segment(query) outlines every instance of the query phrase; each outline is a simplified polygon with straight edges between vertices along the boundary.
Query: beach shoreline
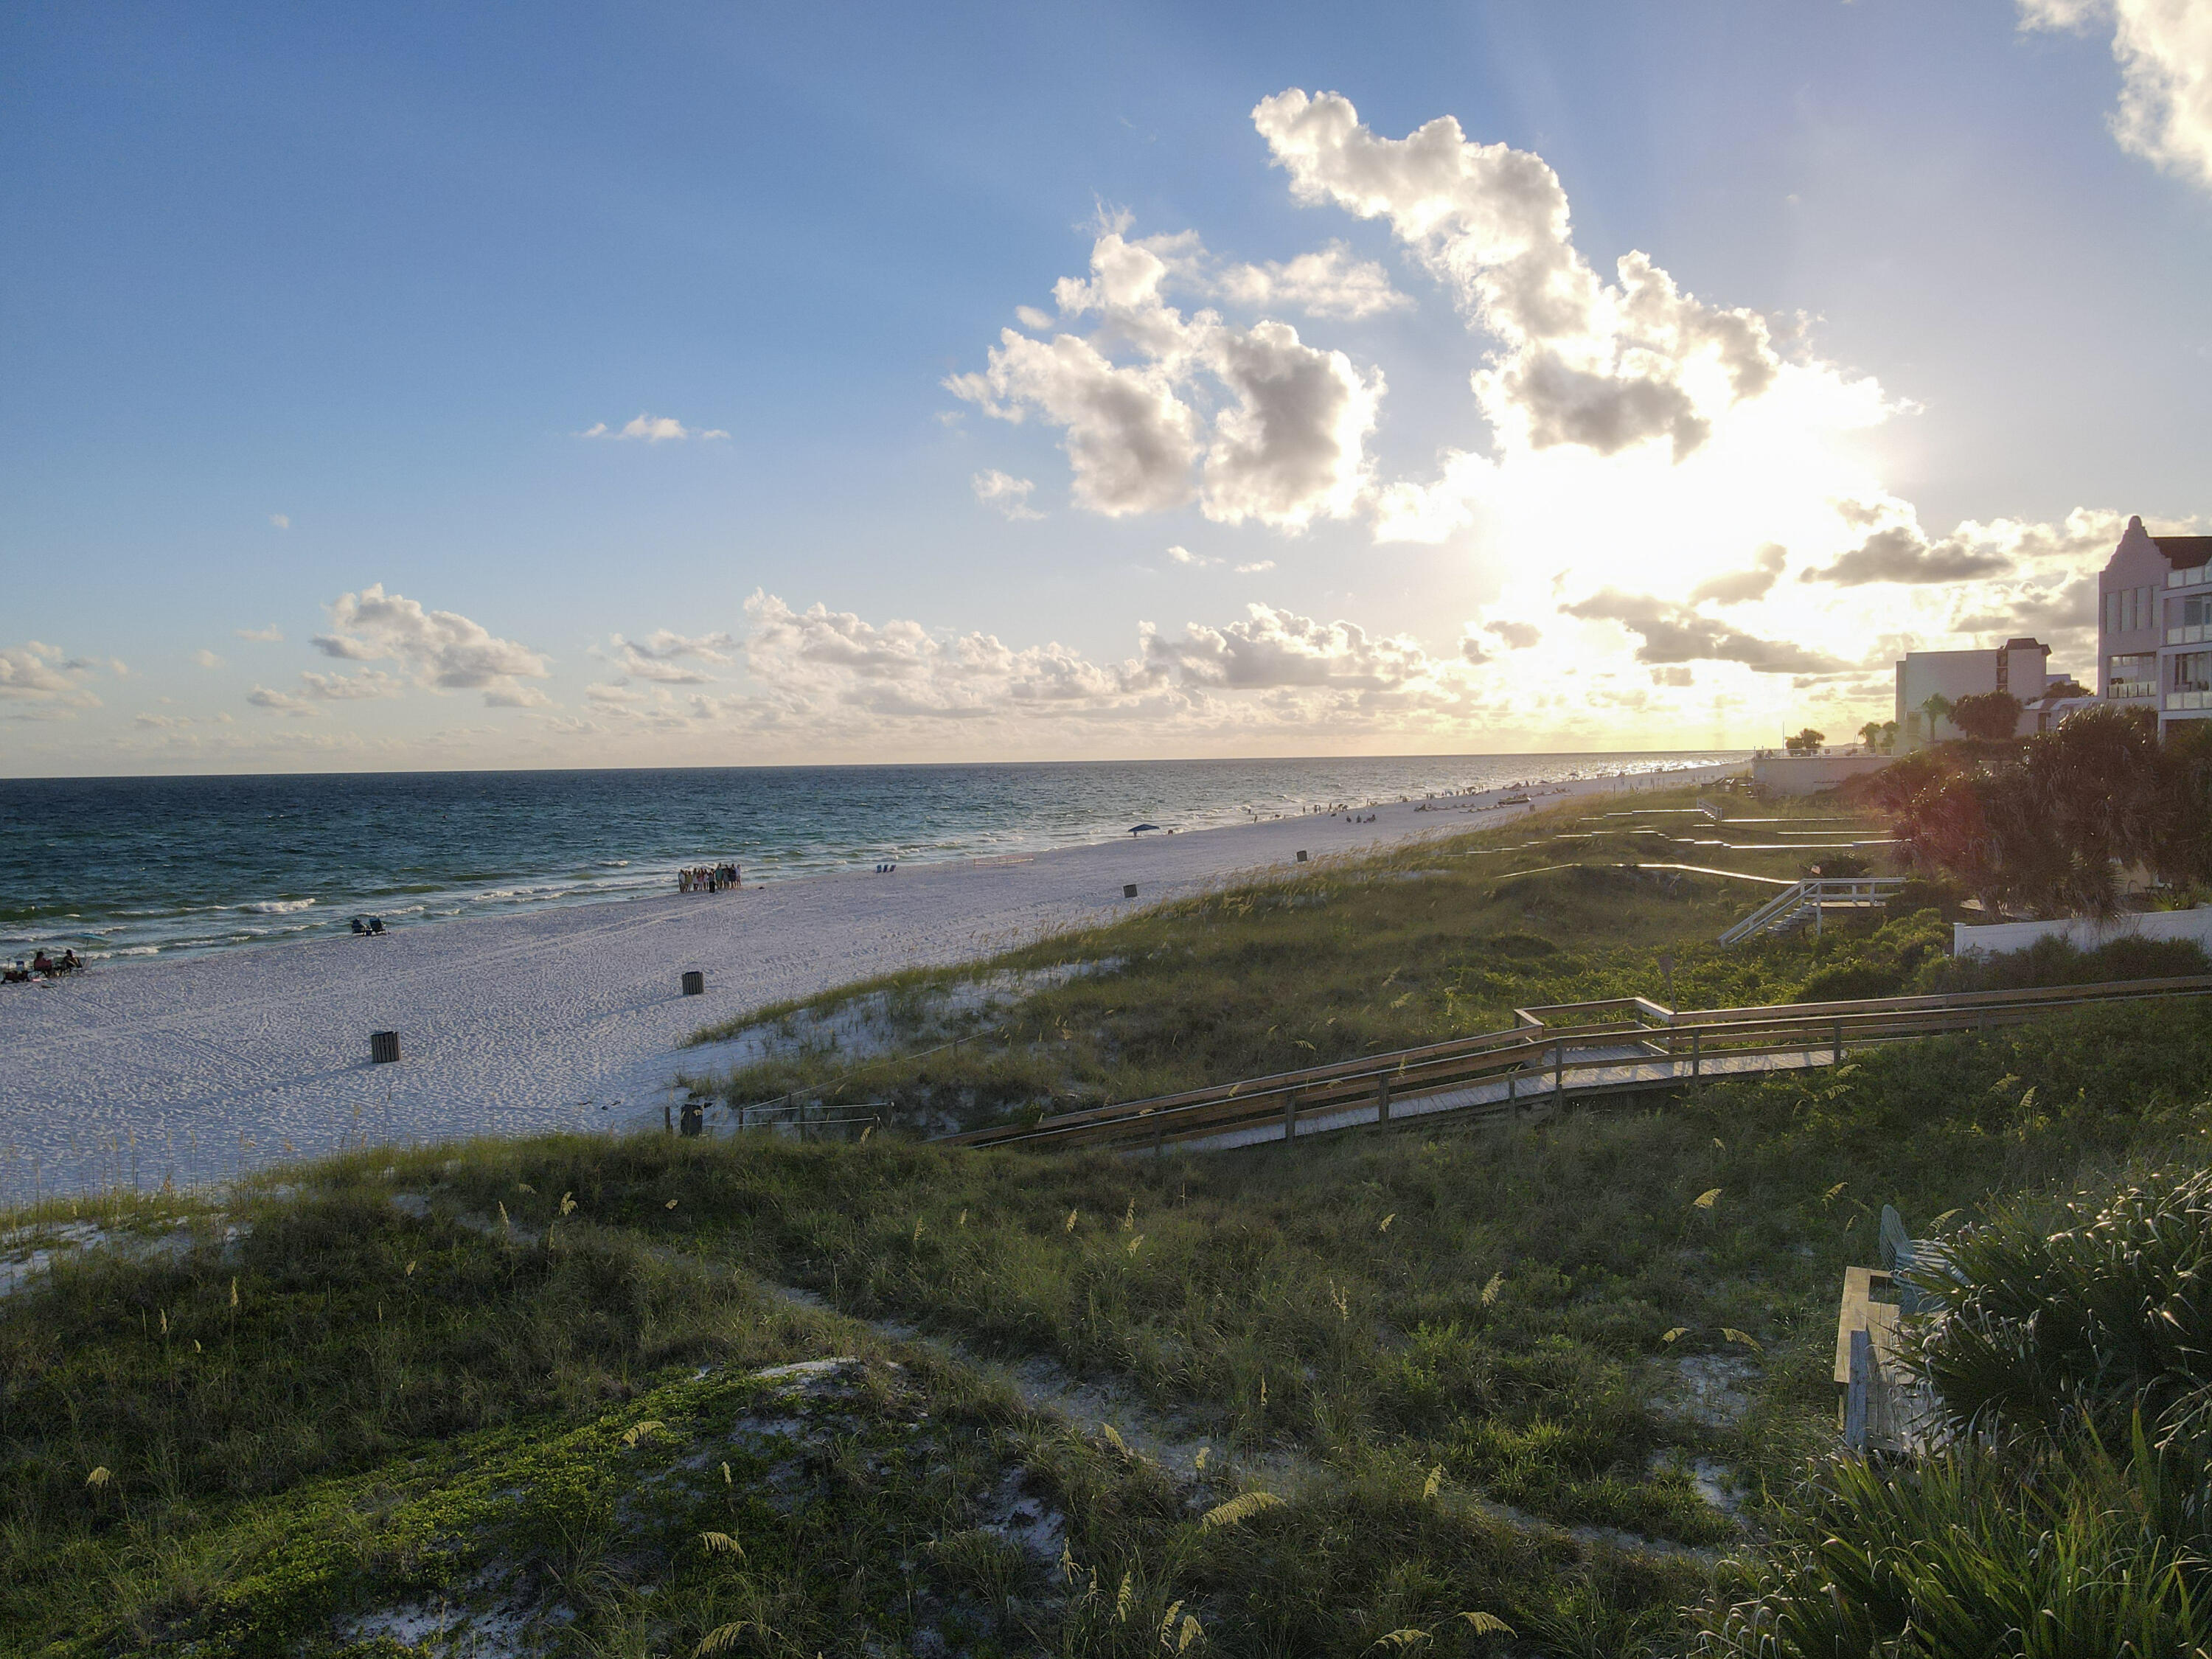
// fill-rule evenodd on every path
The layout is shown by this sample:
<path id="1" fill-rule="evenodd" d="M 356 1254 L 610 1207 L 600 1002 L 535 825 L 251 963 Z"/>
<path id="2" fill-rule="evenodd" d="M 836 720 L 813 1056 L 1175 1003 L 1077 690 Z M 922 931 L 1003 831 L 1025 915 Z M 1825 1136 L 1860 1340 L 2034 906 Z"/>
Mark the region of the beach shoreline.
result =
<path id="1" fill-rule="evenodd" d="M 1238 878 L 1294 869 L 1299 850 L 1317 860 L 1488 826 L 1529 809 L 1497 806 L 1489 789 L 1471 796 L 1368 805 L 1346 815 L 1304 814 L 1189 831 L 902 867 L 894 874 L 822 874 L 716 894 L 666 895 L 448 921 L 369 939 L 328 935 L 199 956 L 106 963 L 82 978 L 13 990 L 0 1004 L 15 1066 L 0 1115 L 0 1206 L 112 1186 L 200 1185 L 355 1141 L 402 1143 L 658 1122 L 696 1032 L 769 1006 L 908 968 L 951 965 Z M 1705 781 L 1742 769 L 1735 763 L 1530 786 L 1538 802 Z M 371 1065 L 368 1033 L 398 1032 L 401 1062 Z M 705 975 L 706 994 L 686 998 L 678 981 L 687 969 Z"/>

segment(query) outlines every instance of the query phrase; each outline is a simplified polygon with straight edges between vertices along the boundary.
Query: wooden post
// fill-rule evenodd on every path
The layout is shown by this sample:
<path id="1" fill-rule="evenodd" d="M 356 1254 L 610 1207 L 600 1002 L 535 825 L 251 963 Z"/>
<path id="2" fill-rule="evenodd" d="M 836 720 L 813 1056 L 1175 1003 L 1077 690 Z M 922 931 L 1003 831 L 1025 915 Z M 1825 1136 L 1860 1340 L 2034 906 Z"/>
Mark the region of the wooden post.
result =
<path id="1" fill-rule="evenodd" d="M 1832 1048 L 1832 1060 L 1834 1064 L 1840 1066 L 1844 1057 L 1844 1044 L 1842 1022 L 1839 1016 L 1833 1023 Z"/>
<path id="2" fill-rule="evenodd" d="M 1377 1115 L 1377 1125 L 1387 1125 L 1390 1120 L 1391 1094 L 1389 1080 L 1386 1077 L 1378 1082 L 1376 1092 Z"/>
<path id="3" fill-rule="evenodd" d="M 1864 1452 L 1867 1442 L 1869 1395 L 1873 1366 L 1870 1334 L 1863 1328 L 1850 1334 L 1848 1367 L 1849 1376 L 1844 1407 L 1844 1437 L 1847 1449 Z"/>
<path id="4" fill-rule="evenodd" d="M 1164 1158 L 1164 1121 L 1156 1115 L 1153 1126 L 1152 1149 L 1156 1158 Z"/>
<path id="5" fill-rule="evenodd" d="M 1701 1031 L 1693 1030 L 1692 1036 L 1691 1076 L 1693 1082 L 1699 1079 L 1701 1073 Z"/>
<path id="6" fill-rule="evenodd" d="M 1564 1042 L 1554 1042 L 1554 1074 L 1555 1110 L 1564 1113 Z"/>
<path id="7" fill-rule="evenodd" d="M 1296 1137 L 1298 1107 L 1296 1091 L 1285 1093 L 1284 1109 L 1284 1137 L 1287 1146 Z"/>

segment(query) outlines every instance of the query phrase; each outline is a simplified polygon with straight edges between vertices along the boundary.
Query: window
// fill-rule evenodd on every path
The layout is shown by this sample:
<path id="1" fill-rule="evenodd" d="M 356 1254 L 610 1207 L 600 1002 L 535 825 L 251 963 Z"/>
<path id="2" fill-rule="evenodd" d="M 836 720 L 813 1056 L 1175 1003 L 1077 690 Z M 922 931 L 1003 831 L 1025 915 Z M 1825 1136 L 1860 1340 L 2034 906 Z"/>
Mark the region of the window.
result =
<path id="1" fill-rule="evenodd" d="M 2166 606 L 2167 623 L 2165 637 L 2167 644 L 2196 644 L 2212 641 L 2212 599 L 2198 597 L 2169 601 Z"/>
<path id="2" fill-rule="evenodd" d="M 2212 652 L 2199 651 L 2182 653 L 2172 659 L 2172 689 L 2176 690 L 2202 692 L 2212 690 Z"/>
<path id="3" fill-rule="evenodd" d="M 2158 693 L 2156 654 L 2152 653 L 2114 654 L 2107 659 L 2106 696 L 2120 699 L 2155 696 Z"/>

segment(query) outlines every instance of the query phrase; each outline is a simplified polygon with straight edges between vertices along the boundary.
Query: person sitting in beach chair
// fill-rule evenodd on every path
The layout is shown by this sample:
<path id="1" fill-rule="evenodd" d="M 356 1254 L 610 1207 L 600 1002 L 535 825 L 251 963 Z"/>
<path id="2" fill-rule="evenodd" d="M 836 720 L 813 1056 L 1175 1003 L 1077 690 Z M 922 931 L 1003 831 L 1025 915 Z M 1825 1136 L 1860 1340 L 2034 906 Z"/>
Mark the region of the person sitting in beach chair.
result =
<path id="1" fill-rule="evenodd" d="M 368 933 L 373 936 L 382 936 L 386 932 L 386 928 L 380 916 L 373 916 L 368 920 Z"/>
<path id="2" fill-rule="evenodd" d="M 41 947 L 35 954 L 31 963 L 33 973 L 48 976 L 55 972 L 55 964 L 46 951 Z"/>
<path id="3" fill-rule="evenodd" d="M 58 972 L 70 973 L 81 970 L 84 965 L 82 960 L 77 957 L 72 947 L 65 950 L 58 964 Z"/>
<path id="4" fill-rule="evenodd" d="M 27 984 L 31 982 L 32 975 L 21 958 L 17 960 L 13 966 L 0 970 L 0 983 L 11 984 Z"/>
<path id="5" fill-rule="evenodd" d="M 351 932 L 357 936 L 364 936 L 369 932 L 364 917 L 357 915 L 351 919 Z"/>

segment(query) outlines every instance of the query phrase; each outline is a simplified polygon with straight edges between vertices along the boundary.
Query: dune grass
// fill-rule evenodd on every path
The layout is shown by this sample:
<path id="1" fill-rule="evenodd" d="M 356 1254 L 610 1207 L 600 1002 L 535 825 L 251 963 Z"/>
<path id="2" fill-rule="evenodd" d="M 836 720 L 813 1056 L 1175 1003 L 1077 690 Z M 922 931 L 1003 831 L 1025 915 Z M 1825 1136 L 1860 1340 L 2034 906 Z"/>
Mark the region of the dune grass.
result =
<path id="1" fill-rule="evenodd" d="M 860 1145 L 582 1135 L 350 1154 L 248 1182 L 222 1200 L 116 1197 L 5 1218 L 13 1252 L 97 1220 L 109 1247 L 68 1252 L 0 1304 L 0 1650 L 70 1656 L 432 1653 L 437 1621 L 504 1617 L 546 1653 L 1673 1654 L 1818 1582 L 1820 1516 L 1911 1504 L 1835 1475 L 1831 1357 L 1840 1269 L 1873 1259 L 1879 1206 L 1954 1229 L 2149 1160 L 2201 1167 L 2212 1121 L 2212 1008 L 2183 1003 L 2081 1010 L 2017 1027 L 1879 1049 L 1835 1072 L 1729 1081 L 1677 1099 L 1482 1132 L 1434 1122 L 1223 1154 L 1127 1158 L 954 1152 L 884 1133 Z M 1580 868 L 1501 876 L 1555 847 L 1416 849 L 1193 900 L 1014 955 L 987 972 L 1082 966 L 1014 1000 L 1001 1033 L 853 1082 L 913 1111 L 999 1112 L 1224 1077 L 1482 1027 L 1514 1005 L 1658 989 L 1664 952 L 1682 1005 L 1812 996 L 1849 977 L 1900 989 L 1939 972 L 1940 909 L 1726 953 L 1702 942 L 1744 907 L 1741 893 L 1617 869 L 1603 841 Z M 1118 1433 L 1018 1395 L 993 1361 L 1113 1384 L 1155 1433 L 1209 1455 L 1156 1462 Z M 939 1039 L 951 975 L 910 975 L 783 1016 L 877 999 L 906 1040 Z M 812 1051 L 781 1060 L 827 1098 L 860 1056 Z M 1924 1500 L 1994 1515 L 1981 1471 Z M 763 1370 L 840 1356 L 852 1362 L 803 1387 Z M 1778 1549 L 1719 1571 L 1751 1526 Z"/>
<path id="2" fill-rule="evenodd" d="M 1587 1112 L 1516 1132 L 1419 1131 L 1165 1160 L 954 1153 L 912 1144 L 574 1137 L 346 1156 L 200 1217 L 188 1245 L 63 1259 L 49 1278 L 0 1303 L 0 1377 L 9 1418 L 0 1492 L 0 1633 L 31 1653 L 341 1651 L 346 1618 L 380 1607 L 497 1602 L 552 1611 L 548 1651 L 676 1654 L 735 1624 L 731 1652 L 858 1651 L 860 1638 L 969 1651 L 1156 1652 L 1188 1613 L 1206 1652 L 1361 1654 L 1393 1632 L 1426 1631 L 1441 1651 L 1503 1650 L 1462 1613 L 1496 1616 L 1524 1653 L 1681 1651 L 1711 1568 L 1674 1548 L 1732 1544 L 1737 1528 L 1697 1492 L 1693 1471 L 1724 1466 L 1756 1516 L 1832 1432 L 1827 1369 L 1839 1268 L 1872 1255 L 1871 1209 L 1895 1201 L 1917 1224 L 2155 1157 L 2203 1158 L 2212 1010 L 2087 1010 L 2026 1027 L 1875 1052 L 1844 1074 L 1728 1084 L 1659 1110 Z M 964 1358 L 1052 1358 L 1074 1374 L 1115 1379 L 1214 1455 L 1205 1475 L 1166 1469 L 1018 1401 Z M 763 1366 L 838 1353 L 869 1362 L 820 1437 L 756 1445 Z M 1011 1489 L 1062 1519 L 1067 1567 L 1012 1547 L 994 1516 Z M 1202 1516 L 1238 1496 L 1237 1468 L 1268 1471 L 1285 1502 L 1209 1528 Z M 1690 1373 L 1738 1385 L 1741 1419 L 1690 1410 Z M 838 1316 L 919 1326 L 949 1348 L 873 1333 Z M 765 1285 L 816 1291 L 828 1309 L 798 1308 Z M 742 1559 L 699 1543 L 712 1530 L 739 1540 Z"/>
<path id="3" fill-rule="evenodd" d="M 1710 876 L 1632 866 L 1680 861 L 1794 879 L 1820 853 L 1720 850 L 1655 842 L 1649 825 L 1708 838 L 1728 829 L 1678 815 L 1698 798 L 1688 790 L 1649 796 L 1641 814 L 1607 816 L 1574 802 L 1504 828 L 1338 860 L 1176 901 L 958 969 L 915 970 L 701 1031 L 702 1044 L 750 1036 L 756 1056 L 735 1067 L 700 1061 L 690 1080 L 732 1107 L 794 1096 L 831 1107 L 884 1102 L 894 1121 L 972 1125 L 1294 1069 L 1512 1024 L 1515 1006 L 1638 994 L 1699 1007 L 1790 1000 L 1844 963 L 1863 981 L 1899 985 L 1944 945 L 1942 896 L 1931 890 L 1908 895 L 1889 931 L 1869 945 L 1868 927 L 1722 948 L 1716 937 L 1771 890 Z M 959 988 L 1057 969 L 1059 982 L 986 1008 Z M 866 1004 L 873 1016 L 866 1044 L 840 1039 L 837 1011 Z M 1791 823 L 1819 821 L 1812 807 L 1759 809 Z M 1764 825 L 1732 833 L 1762 844 L 1779 833 Z"/>

